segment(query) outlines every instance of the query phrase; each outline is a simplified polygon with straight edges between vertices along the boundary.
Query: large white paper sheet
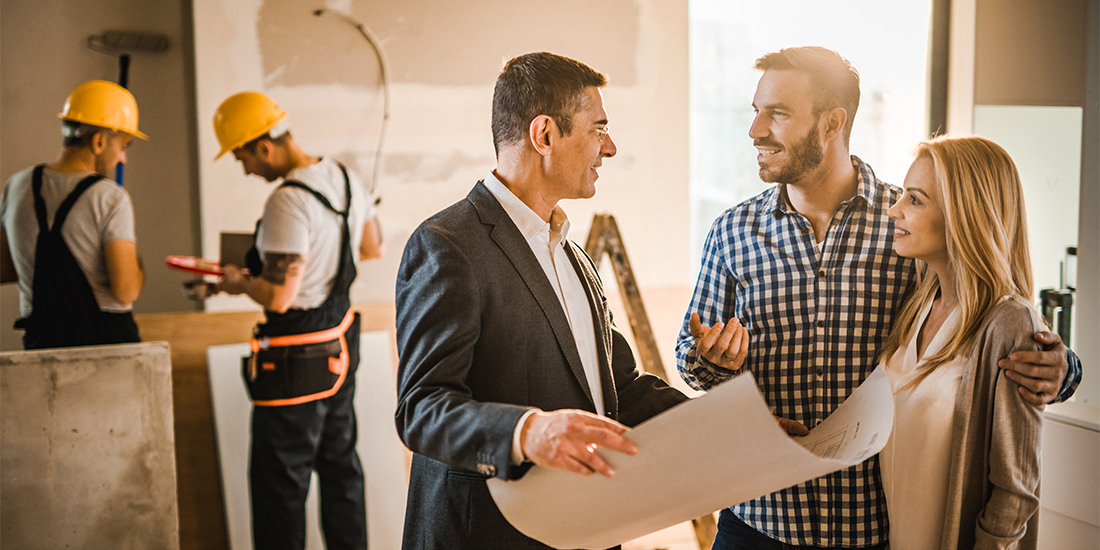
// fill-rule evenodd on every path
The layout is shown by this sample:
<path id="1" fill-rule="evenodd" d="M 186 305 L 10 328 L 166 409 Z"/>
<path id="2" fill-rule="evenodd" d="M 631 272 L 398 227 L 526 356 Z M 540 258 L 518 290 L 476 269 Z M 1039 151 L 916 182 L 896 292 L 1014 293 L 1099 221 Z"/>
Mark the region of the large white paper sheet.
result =
<path id="1" fill-rule="evenodd" d="M 859 463 L 879 452 L 886 444 L 893 422 L 893 398 L 886 374 L 879 368 L 830 416 L 803 438 L 792 439 L 777 425 L 750 374 L 743 375 L 643 423 L 627 435 L 641 450 L 635 457 L 611 451 L 597 451 L 616 471 L 616 477 L 582 476 L 562 470 L 534 467 L 523 478 L 514 481 L 488 480 L 489 491 L 506 519 L 523 534 L 559 549 L 598 549 L 605 548 Z"/>

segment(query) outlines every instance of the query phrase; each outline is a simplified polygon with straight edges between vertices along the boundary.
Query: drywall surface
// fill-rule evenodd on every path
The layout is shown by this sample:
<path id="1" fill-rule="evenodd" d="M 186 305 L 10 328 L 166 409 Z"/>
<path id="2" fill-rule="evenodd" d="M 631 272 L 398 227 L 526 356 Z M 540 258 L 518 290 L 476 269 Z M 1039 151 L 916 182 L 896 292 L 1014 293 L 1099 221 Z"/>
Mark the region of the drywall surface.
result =
<path id="1" fill-rule="evenodd" d="M 505 60 L 532 51 L 551 51 L 584 61 L 609 76 L 611 83 L 603 92 L 618 156 L 605 161 L 594 199 L 562 203 L 574 225 L 569 236 L 582 243 L 594 212 L 615 213 L 641 287 L 680 286 L 692 282 L 696 267 L 689 262 L 688 224 L 687 0 L 615 0 L 587 3 L 577 0 L 538 4 L 491 0 L 465 2 L 332 0 L 312 7 L 288 0 L 195 0 L 194 5 L 197 104 L 204 255 L 217 257 L 218 234 L 223 231 L 251 231 L 273 186 L 256 177 L 246 177 L 231 156 L 212 161 L 219 150 L 210 120 L 223 99 L 244 89 L 266 92 L 290 113 L 291 132 L 308 153 L 335 157 L 360 172 L 370 186 L 383 102 L 375 53 L 352 25 L 335 17 L 311 14 L 320 7 L 342 11 L 359 20 L 376 35 L 388 55 L 391 80 L 391 110 L 378 186 L 382 199 L 380 214 L 387 251 L 385 258 L 360 264 L 352 302 L 393 301 L 395 274 L 406 239 L 425 218 L 463 198 L 495 165 L 490 124 L 493 84 Z M 254 308 L 246 298 L 209 300 L 209 310 Z"/>
<path id="2" fill-rule="evenodd" d="M 179 548 L 171 384 L 169 351 L 166 343 L 75 348 L 0 354 L 0 546 L 6 548 L 77 549 L 174 549 Z"/>
<path id="3" fill-rule="evenodd" d="M 127 82 L 139 105 L 139 128 L 150 137 L 148 141 L 134 139 L 128 151 L 124 183 L 133 201 L 138 252 L 143 259 L 146 272 L 145 286 L 133 309 L 138 313 L 194 310 L 197 306 L 183 296 L 178 285 L 183 278 L 162 266 L 166 255 L 198 253 L 198 218 L 194 104 L 191 60 L 189 0 L 3 0 L 0 9 L 0 183 L 29 166 L 54 160 L 62 149 L 61 124 L 57 116 L 71 90 L 84 81 L 95 79 L 118 81 L 119 59 L 87 48 L 87 38 L 111 29 L 166 34 L 171 46 L 163 53 L 133 53 Z M 0 350 L 9 351 L 22 349 L 20 333 L 10 329 L 19 312 L 17 290 L 6 285 L 0 296 Z"/>

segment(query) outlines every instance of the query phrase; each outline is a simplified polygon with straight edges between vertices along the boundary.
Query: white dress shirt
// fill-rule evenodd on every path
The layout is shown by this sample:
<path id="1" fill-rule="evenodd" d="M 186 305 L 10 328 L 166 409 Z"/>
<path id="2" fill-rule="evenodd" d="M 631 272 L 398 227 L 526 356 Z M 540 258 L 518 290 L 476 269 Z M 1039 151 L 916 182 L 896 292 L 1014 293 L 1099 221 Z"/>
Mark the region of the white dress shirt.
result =
<path id="1" fill-rule="evenodd" d="M 568 233 L 570 223 L 565 213 L 559 206 L 555 206 L 549 223 L 545 221 L 517 197 L 491 171 L 484 181 L 485 185 L 498 201 L 524 237 L 545 273 L 565 313 L 570 326 L 593 399 L 597 413 L 605 414 L 591 306 L 579 275 L 570 260 L 563 245 Z M 513 439 L 513 462 L 519 464 L 523 459 L 519 443 L 519 436 L 522 427 L 534 410 L 525 414 L 517 424 Z"/>

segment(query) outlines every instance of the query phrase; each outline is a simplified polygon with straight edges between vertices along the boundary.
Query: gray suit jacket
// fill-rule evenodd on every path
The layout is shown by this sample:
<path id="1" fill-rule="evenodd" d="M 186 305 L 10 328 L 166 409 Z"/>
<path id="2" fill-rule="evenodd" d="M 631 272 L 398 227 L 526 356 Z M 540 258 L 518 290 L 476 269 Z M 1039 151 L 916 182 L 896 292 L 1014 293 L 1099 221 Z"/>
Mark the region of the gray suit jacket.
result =
<path id="1" fill-rule="evenodd" d="M 542 268 L 524 238 L 494 196 L 480 181 L 466 198 L 424 222 L 408 240 L 398 274 L 396 294 L 399 359 L 397 429 L 404 443 L 415 453 L 411 470 L 403 549 L 504 549 L 547 548 L 515 531 L 503 518 L 489 494 L 484 480 L 491 476 L 512 479 L 522 476 L 529 466 L 510 466 L 513 431 L 519 418 L 531 407 L 549 410 L 572 408 L 596 412 L 566 316 Z M 594 319 L 606 415 L 632 426 L 687 399 L 657 377 L 641 373 L 623 336 L 614 327 L 594 264 L 575 243 L 566 240 L 565 247 L 586 289 Z"/>

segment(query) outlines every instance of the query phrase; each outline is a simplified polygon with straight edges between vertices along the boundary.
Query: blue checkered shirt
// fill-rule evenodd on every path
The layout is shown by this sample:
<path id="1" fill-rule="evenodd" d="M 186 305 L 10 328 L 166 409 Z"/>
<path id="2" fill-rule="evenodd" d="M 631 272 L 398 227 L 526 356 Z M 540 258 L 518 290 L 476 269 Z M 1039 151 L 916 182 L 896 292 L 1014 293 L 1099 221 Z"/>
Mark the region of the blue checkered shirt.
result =
<path id="1" fill-rule="evenodd" d="M 888 335 L 892 319 L 916 277 L 914 262 L 893 253 L 893 227 L 885 211 L 901 196 L 901 189 L 877 180 L 870 166 L 852 156 L 859 180 L 856 194 L 842 204 L 833 217 L 819 254 L 810 221 L 790 208 L 781 184 L 726 211 L 714 222 L 704 248 L 701 270 L 677 345 L 677 364 L 681 377 L 694 389 L 710 389 L 740 373 L 723 369 L 698 356 L 686 322 L 692 312 L 698 313 L 704 326 L 736 317 L 749 329 L 749 355 L 742 369 L 750 369 L 773 413 L 813 428 L 831 414 L 876 367 L 875 354 Z M 885 541 L 889 527 L 877 456 L 858 465 L 732 507 L 732 511 L 747 524 L 770 537 L 795 545 L 862 547 Z"/>

